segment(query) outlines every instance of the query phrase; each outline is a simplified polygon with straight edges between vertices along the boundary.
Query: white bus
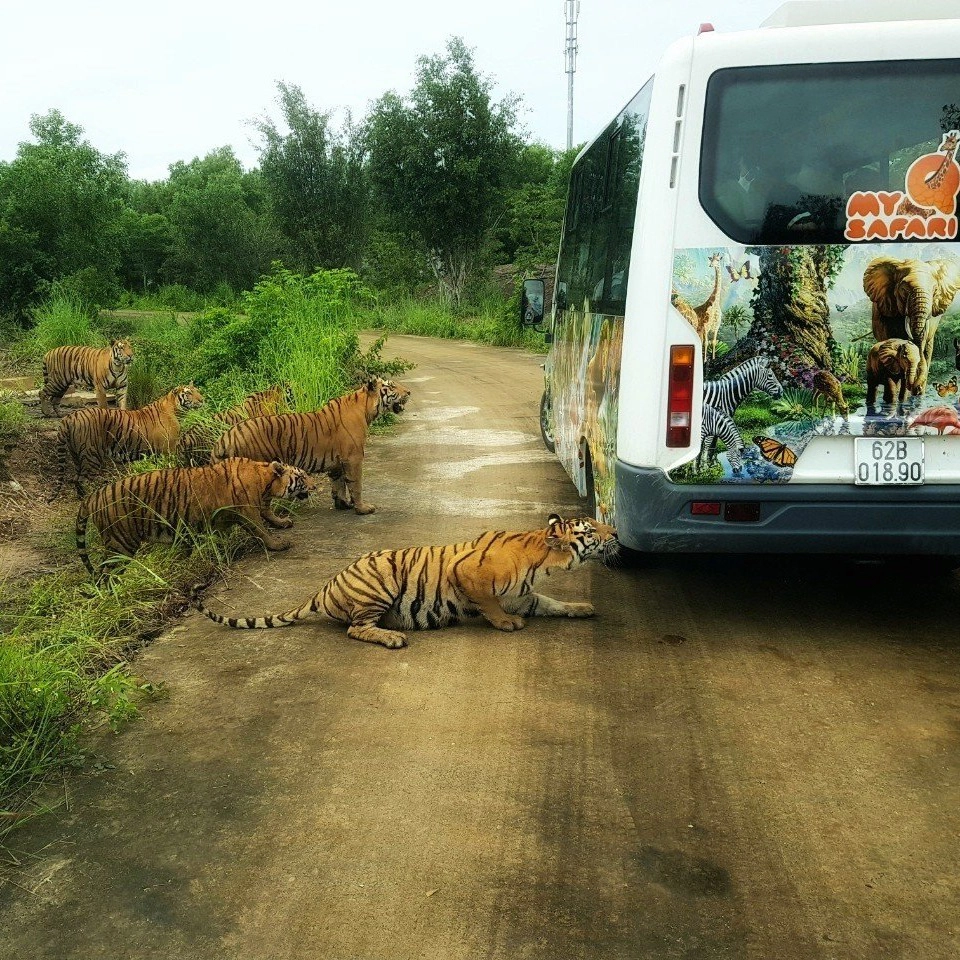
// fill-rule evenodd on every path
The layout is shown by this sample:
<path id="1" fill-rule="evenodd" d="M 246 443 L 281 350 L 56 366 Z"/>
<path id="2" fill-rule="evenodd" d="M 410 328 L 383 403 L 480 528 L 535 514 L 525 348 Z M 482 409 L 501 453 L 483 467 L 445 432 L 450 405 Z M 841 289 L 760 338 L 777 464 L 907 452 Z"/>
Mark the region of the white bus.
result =
<path id="1" fill-rule="evenodd" d="M 598 517 L 616 524 L 622 543 L 640 552 L 787 551 L 960 555 L 960 311 L 952 303 L 960 288 L 957 199 L 960 188 L 960 18 L 960 3 L 892 0 L 786 3 L 760 29 L 725 35 L 708 27 L 668 48 L 653 76 L 578 157 L 572 171 L 548 330 L 549 348 L 541 420 L 544 436 Z M 537 320 L 538 281 L 525 283 L 524 321 Z"/>

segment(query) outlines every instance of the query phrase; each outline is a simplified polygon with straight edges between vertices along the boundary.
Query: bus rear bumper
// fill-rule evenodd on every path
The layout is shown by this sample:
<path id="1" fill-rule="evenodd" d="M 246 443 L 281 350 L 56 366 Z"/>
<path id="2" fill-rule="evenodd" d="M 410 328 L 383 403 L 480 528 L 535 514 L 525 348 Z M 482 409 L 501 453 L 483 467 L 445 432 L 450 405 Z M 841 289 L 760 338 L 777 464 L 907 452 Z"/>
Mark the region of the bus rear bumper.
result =
<path id="1" fill-rule="evenodd" d="M 730 552 L 890 554 L 894 553 L 960 556 L 960 485 L 931 484 L 913 487 L 867 487 L 848 484 L 718 485 L 684 485 L 671 483 L 662 470 L 633 467 L 618 460 L 616 467 L 616 524 L 620 540 L 626 547 L 643 552 Z M 694 515 L 693 503 L 719 504 L 719 513 Z"/>

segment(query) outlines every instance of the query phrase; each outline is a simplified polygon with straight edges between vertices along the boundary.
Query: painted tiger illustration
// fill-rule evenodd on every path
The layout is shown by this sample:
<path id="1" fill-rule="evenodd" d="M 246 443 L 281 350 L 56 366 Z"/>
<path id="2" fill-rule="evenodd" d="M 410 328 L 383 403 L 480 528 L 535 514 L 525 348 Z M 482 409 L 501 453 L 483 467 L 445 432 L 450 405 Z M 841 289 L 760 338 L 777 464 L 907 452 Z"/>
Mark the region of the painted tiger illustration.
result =
<path id="1" fill-rule="evenodd" d="M 69 459 L 74 468 L 75 484 L 79 497 L 84 495 L 84 482 L 120 463 L 128 462 L 152 453 L 168 453 L 175 449 L 180 433 L 180 419 L 187 410 L 199 408 L 205 402 L 196 387 L 191 384 L 177 387 L 153 403 L 133 411 L 92 408 L 77 411 L 61 420 L 58 432 L 60 472 L 55 496 L 59 494 L 65 479 Z"/>
<path id="2" fill-rule="evenodd" d="M 70 388 L 79 385 L 96 392 L 97 406 L 104 409 L 108 407 L 106 389 L 115 391 L 118 407 L 127 410 L 127 389 L 128 369 L 134 358 L 133 348 L 126 339 L 114 339 L 107 348 L 80 346 L 61 346 L 48 351 L 43 358 L 43 385 L 39 394 L 42 413 L 48 417 L 59 416 L 59 403 Z"/>
<path id="3" fill-rule="evenodd" d="M 252 418 L 277 414 L 293 409 L 295 401 L 291 384 L 282 383 L 250 395 L 240 403 L 214 415 L 210 422 L 198 423 L 181 432 L 177 446 L 177 457 L 187 465 L 198 466 L 209 462 L 211 449 L 223 429 Z"/>
<path id="4" fill-rule="evenodd" d="M 274 512 L 271 500 L 303 501 L 315 490 L 317 483 L 300 469 L 274 461 L 270 464 L 235 457 L 210 466 L 161 469 L 121 478 L 97 490 L 81 502 L 76 521 L 76 539 L 79 555 L 90 573 L 94 574 L 86 543 L 87 526 L 90 521 L 99 529 L 104 548 L 110 553 L 131 557 L 142 543 L 173 539 L 179 523 L 191 528 L 210 527 L 222 528 L 232 523 L 244 524 L 271 551 L 288 550 L 292 541 L 272 535 L 268 528 L 287 529 L 293 521 Z"/>
<path id="5" fill-rule="evenodd" d="M 565 602 L 534 592 L 536 578 L 575 568 L 591 558 L 611 559 L 619 549 L 615 529 L 586 516 L 566 520 L 555 514 L 549 516 L 547 527 L 527 532 L 487 532 L 468 542 L 444 546 L 408 548 L 367 554 L 340 572 L 300 607 L 275 616 L 236 618 L 222 616 L 204 607 L 194 589 L 193 604 L 212 621 L 239 629 L 260 629 L 287 626 L 316 612 L 348 626 L 348 637 L 396 649 L 407 644 L 403 629 L 437 628 L 479 614 L 498 630 L 509 631 L 523 629 L 525 616 L 591 617 L 595 611 L 592 604 Z"/>
<path id="6" fill-rule="evenodd" d="M 266 461 L 277 460 L 295 465 L 311 473 L 324 472 L 331 478 L 333 502 L 337 509 L 354 509 L 357 514 L 371 514 L 376 508 L 362 499 L 362 468 L 368 427 L 377 416 L 386 411 L 402 412 L 411 392 L 401 384 L 375 377 L 360 389 L 331 401 L 318 411 L 275 415 L 247 420 L 232 427 L 221 436 L 211 451 L 211 463 L 235 455 Z"/>

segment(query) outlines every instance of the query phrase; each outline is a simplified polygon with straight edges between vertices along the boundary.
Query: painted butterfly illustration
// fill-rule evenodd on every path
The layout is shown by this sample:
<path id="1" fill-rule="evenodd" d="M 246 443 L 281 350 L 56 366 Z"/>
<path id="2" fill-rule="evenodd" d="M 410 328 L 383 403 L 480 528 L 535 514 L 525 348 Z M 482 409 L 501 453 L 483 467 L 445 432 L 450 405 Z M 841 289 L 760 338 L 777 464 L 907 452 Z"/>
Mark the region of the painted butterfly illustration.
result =
<path id="1" fill-rule="evenodd" d="M 797 461 L 797 455 L 787 445 L 769 437 L 761 436 L 755 436 L 753 440 L 764 459 L 779 467 L 793 467 Z"/>
<path id="2" fill-rule="evenodd" d="M 751 267 L 750 260 L 748 259 L 735 268 L 731 264 L 727 264 L 726 268 L 732 283 L 742 279 L 754 279 L 751 273 Z"/>
<path id="3" fill-rule="evenodd" d="M 939 396 L 944 397 L 958 392 L 958 380 L 956 376 L 953 376 L 947 383 L 935 383 L 934 386 Z"/>
<path id="4" fill-rule="evenodd" d="M 847 308 L 848 305 L 843 305 L 835 304 L 834 309 L 839 313 L 844 312 Z"/>

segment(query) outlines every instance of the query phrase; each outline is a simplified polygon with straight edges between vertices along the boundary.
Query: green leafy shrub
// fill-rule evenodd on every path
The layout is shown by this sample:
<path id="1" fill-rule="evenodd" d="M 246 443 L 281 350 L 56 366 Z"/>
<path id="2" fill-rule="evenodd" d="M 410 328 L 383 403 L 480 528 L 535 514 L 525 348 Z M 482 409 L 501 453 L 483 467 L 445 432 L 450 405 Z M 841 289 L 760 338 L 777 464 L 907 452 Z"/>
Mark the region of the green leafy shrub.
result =
<path id="1" fill-rule="evenodd" d="M 74 345 L 105 346 L 104 338 L 94 330 L 90 309 L 76 296 L 62 292 L 56 292 L 33 309 L 34 325 L 29 338 L 24 341 L 23 347 L 39 357 L 57 346 Z"/>

